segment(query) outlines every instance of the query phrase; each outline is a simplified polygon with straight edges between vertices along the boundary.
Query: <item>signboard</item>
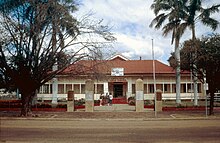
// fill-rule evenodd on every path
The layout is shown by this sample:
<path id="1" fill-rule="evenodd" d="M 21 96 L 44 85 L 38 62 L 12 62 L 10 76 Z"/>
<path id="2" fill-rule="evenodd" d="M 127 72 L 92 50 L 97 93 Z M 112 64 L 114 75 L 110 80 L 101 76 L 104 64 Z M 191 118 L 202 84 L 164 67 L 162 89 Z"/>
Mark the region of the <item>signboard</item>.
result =
<path id="1" fill-rule="evenodd" d="M 136 91 L 136 100 L 143 100 L 144 99 L 143 95 L 143 91 Z"/>
<path id="2" fill-rule="evenodd" d="M 204 89 L 206 90 L 210 90 L 208 88 L 208 83 L 205 83 L 204 85 Z"/>
<path id="3" fill-rule="evenodd" d="M 111 76 L 124 76 L 124 68 L 112 68 L 111 72 Z"/>
<path id="4" fill-rule="evenodd" d="M 88 101 L 93 101 L 93 97 L 94 95 L 93 91 L 85 91 L 85 100 Z"/>

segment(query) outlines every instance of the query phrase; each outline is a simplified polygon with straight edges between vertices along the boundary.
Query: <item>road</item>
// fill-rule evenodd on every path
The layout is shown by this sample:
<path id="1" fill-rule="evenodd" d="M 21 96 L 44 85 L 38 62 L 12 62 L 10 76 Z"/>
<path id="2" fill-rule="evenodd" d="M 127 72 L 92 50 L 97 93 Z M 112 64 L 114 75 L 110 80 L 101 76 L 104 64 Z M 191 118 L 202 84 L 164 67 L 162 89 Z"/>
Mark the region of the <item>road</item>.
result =
<path id="1" fill-rule="evenodd" d="M 137 142 L 139 143 L 143 142 L 150 143 L 177 143 L 215 143 L 220 142 L 220 120 L 215 119 L 209 120 L 141 120 L 109 120 L 105 119 L 95 120 L 83 120 L 41 119 L 1 119 L 1 131 L 0 138 L 1 142 L 13 143 L 17 142 L 22 143 L 34 142 L 35 143 L 51 143 L 58 142 L 71 143 L 69 142 L 78 143 L 133 143 Z"/>

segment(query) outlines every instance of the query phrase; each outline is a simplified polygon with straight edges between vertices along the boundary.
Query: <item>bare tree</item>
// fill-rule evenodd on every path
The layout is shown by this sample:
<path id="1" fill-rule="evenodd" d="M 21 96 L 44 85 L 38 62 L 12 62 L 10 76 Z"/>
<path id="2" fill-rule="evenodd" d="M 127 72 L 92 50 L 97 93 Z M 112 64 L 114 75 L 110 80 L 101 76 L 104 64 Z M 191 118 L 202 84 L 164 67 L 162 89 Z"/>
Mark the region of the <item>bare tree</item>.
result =
<path id="1" fill-rule="evenodd" d="M 115 40 L 110 32 L 108 26 L 103 26 L 101 21 L 91 21 L 88 16 L 83 18 L 80 21 L 73 17 L 71 13 L 73 9 L 68 9 L 74 6 L 72 1 L 39 1 L 30 0 L 21 2 L 18 7 L 14 6 L 11 10 L 6 10 L 12 5 L 4 5 L 4 9 L 1 14 L 0 29 L 5 32 L 0 34 L 0 37 L 5 37 L 7 34 L 7 38 L 1 38 L 0 45 L 0 77 L 1 83 L 5 83 L 5 87 L 13 87 L 18 88 L 21 94 L 22 102 L 21 116 L 27 116 L 30 111 L 31 102 L 36 93 L 36 90 L 42 85 L 64 70 L 70 63 L 74 63 L 86 57 L 90 59 L 100 57 L 103 48 Z M 52 67 L 57 63 L 59 68 L 52 70 Z M 100 39 L 99 41 L 94 39 Z"/>

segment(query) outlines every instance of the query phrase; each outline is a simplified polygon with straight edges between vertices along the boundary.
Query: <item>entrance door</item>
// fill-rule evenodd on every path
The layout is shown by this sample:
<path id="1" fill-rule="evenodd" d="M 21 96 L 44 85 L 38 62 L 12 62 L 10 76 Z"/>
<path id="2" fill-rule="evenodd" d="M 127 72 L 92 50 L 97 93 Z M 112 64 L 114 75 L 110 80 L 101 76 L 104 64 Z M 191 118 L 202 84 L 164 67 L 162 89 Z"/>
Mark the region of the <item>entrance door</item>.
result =
<path id="1" fill-rule="evenodd" d="M 113 92 L 114 96 L 113 94 L 114 98 L 115 98 L 124 96 L 123 95 L 123 84 L 114 84 L 113 88 Z"/>

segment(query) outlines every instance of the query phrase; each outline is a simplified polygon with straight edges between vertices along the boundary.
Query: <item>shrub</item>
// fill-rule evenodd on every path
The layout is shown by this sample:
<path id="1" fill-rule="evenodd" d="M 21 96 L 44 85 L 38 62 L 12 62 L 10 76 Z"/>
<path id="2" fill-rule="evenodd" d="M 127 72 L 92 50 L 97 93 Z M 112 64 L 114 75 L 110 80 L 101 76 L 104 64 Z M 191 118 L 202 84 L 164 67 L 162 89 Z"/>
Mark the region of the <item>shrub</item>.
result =
<path id="1" fill-rule="evenodd" d="M 144 105 L 148 105 L 146 106 L 150 105 L 154 105 L 154 101 L 150 100 L 144 100 Z"/>
<path id="2" fill-rule="evenodd" d="M 1 100 L 0 103 L 0 108 L 21 108 L 21 107 L 22 104 L 20 100 Z"/>
<path id="3" fill-rule="evenodd" d="M 46 103 L 41 103 L 43 104 L 38 104 L 37 107 L 40 108 L 52 108 L 52 106 L 50 104 Z"/>
<path id="4" fill-rule="evenodd" d="M 94 104 L 100 104 L 100 100 L 94 100 Z"/>
<path id="5" fill-rule="evenodd" d="M 75 106 L 80 106 L 85 104 L 85 100 L 86 99 L 82 98 L 78 100 L 75 100 L 74 103 Z"/>
<path id="6" fill-rule="evenodd" d="M 128 104 L 131 105 L 135 105 L 135 103 L 136 105 L 135 100 L 132 100 L 128 101 Z"/>
<path id="7" fill-rule="evenodd" d="M 132 96 L 128 98 L 128 102 L 131 100 L 135 100 L 135 96 Z"/>
<path id="8" fill-rule="evenodd" d="M 135 101 L 136 101 L 134 96 L 130 97 L 128 99 L 128 104 L 131 105 L 135 105 Z"/>
<path id="9" fill-rule="evenodd" d="M 59 104 L 55 107 L 58 108 L 67 108 L 67 104 Z"/>

